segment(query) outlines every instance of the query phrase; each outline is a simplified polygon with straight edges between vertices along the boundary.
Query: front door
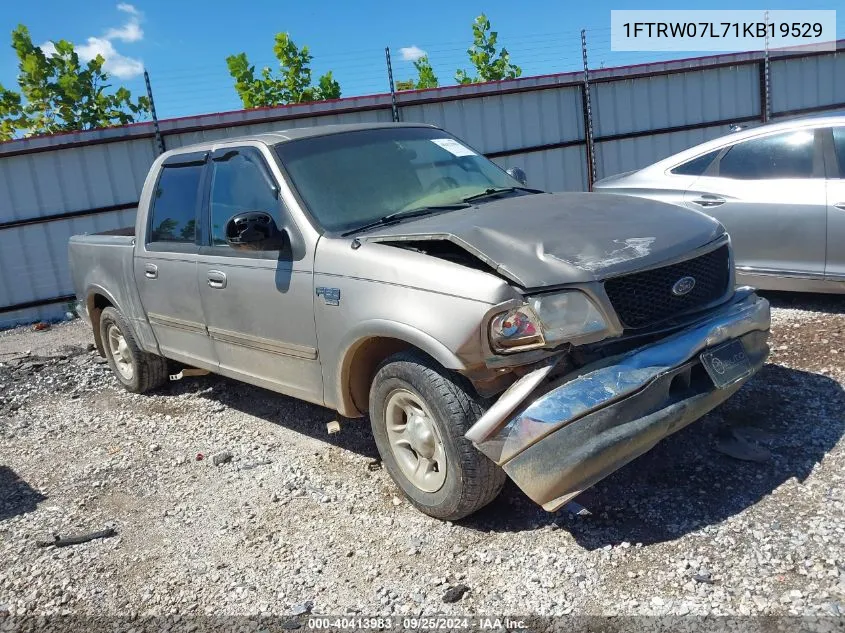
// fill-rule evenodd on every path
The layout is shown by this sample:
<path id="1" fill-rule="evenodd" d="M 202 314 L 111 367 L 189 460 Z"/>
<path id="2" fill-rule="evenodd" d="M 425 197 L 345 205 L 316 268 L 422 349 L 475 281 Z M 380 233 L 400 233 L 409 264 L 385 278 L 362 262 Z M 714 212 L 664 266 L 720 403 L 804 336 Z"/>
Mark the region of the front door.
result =
<path id="1" fill-rule="evenodd" d="M 280 251 L 251 251 L 228 246 L 224 228 L 231 217 L 243 211 L 265 211 L 271 214 L 280 227 L 286 224 L 282 216 L 287 213 L 278 195 L 278 187 L 260 150 L 255 147 L 239 147 L 215 151 L 212 158 L 208 212 L 210 218 L 207 245 L 201 249 L 196 272 L 206 324 L 218 359 L 220 373 L 306 400 L 323 403 L 322 375 L 318 357 L 313 298 L 313 251 L 294 260 L 289 240 Z"/>
<path id="2" fill-rule="evenodd" d="M 731 237 L 738 273 L 784 274 L 791 276 L 821 278 L 824 273 L 827 216 L 823 158 L 820 141 L 816 143 L 816 132 L 810 129 L 772 134 L 740 142 L 723 151 L 712 171 L 696 180 L 685 196 L 685 205 L 714 217 L 724 225 Z"/>
<path id="3" fill-rule="evenodd" d="M 197 256 L 199 249 L 197 223 L 207 151 L 195 154 L 182 154 L 167 160 L 163 166 L 151 197 L 148 224 L 145 231 L 146 241 L 137 248 L 134 263 L 134 272 L 142 303 L 163 355 L 172 359 L 210 369 L 217 365 L 211 341 L 207 334 L 197 281 Z"/>

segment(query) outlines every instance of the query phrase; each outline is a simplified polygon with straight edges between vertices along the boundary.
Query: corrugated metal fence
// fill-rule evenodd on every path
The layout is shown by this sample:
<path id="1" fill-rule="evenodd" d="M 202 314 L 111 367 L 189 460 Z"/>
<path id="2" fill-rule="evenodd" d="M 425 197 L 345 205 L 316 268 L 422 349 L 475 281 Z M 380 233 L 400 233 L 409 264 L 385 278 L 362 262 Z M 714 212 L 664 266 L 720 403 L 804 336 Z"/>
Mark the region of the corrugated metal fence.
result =
<path id="1" fill-rule="evenodd" d="M 97 232 L 131 224 L 146 172 L 157 153 L 152 122 L 106 129 L 18 140 L 0 144 L 0 327 L 36 320 L 62 317 L 73 297 L 67 262 L 67 239 L 73 234 Z M 703 141 L 722 135 L 735 123 L 764 122 L 765 85 L 762 53 L 744 53 L 591 71 L 590 78 L 596 170 L 595 179 L 642 166 Z M 401 120 L 435 123 L 463 139 L 503 166 L 520 166 L 527 172 L 530 185 L 551 190 L 585 190 L 590 186 L 585 131 L 583 73 L 568 73 L 493 83 L 404 92 L 397 94 Z M 161 121 L 161 132 L 168 148 L 242 134 L 335 123 L 392 121 L 391 97 L 387 94 L 324 102 L 208 115 Z M 770 68 L 772 118 L 845 108 L 845 41 L 840 41 L 837 53 L 772 54 Z"/>

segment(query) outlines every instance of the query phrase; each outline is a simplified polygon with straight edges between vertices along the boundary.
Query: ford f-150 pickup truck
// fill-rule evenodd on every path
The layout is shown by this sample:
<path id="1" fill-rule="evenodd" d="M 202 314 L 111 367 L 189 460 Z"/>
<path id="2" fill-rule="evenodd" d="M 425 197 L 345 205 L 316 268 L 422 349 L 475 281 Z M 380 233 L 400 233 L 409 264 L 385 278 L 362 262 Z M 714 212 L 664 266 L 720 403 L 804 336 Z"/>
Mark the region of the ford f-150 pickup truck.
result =
<path id="1" fill-rule="evenodd" d="M 761 367 L 768 353 L 769 305 L 748 287 L 735 288 L 730 239 L 720 224 L 704 214 L 645 199 L 593 193 L 548 193 L 528 188 L 521 169 L 506 172 L 442 129 L 422 124 L 375 124 L 304 128 L 205 143 L 166 152 L 155 160 L 142 190 L 134 230 L 70 238 L 70 263 L 81 310 L 91 322 L 96 345 L 126 390 L 139 393 L 164 385 L 173 365 L 206 370 L 328 407 L 349 418 L 368 416 L 384 466 L 410 501 L 430 516 L 454 521 L 494 500 L 508 474 L 532 500 L 552 511 L 727 399 Z"/>

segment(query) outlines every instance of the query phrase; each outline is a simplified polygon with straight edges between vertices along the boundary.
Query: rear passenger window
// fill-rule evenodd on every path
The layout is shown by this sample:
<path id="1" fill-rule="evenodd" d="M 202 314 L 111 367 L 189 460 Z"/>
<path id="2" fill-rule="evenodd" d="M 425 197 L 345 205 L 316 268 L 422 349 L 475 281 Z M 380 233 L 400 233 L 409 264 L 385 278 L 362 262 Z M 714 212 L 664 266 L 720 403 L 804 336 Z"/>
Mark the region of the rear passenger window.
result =
<path id="1" fill-rule="evenodd" d="M 678 175 L 686 175 L 699 176 L 703 174 L 713 161 L 720 150 L 716 150 L 686 162 L 672 169 L 670 173 Z"/>
<path id="2" fill-rule="evenodd" d="M 171 242 L 194 243 L 196 236 L 196 213 L 200 182 L 203 166 L 199 165 L 164 166 L 158 180 L 152 205 L 152 217 L 150 225 L 150 242 Z"/>
<path id="3" fill-rule="evenodd" d="M 813 174 L 814 130 L 797 130 L 738 143 L 729 149 L 719 161 L 719 177 L 748 180 L 753 179 L 762 179 L 811 178 Z"/>
<path id="4" fill-rule="evenodd" d="M 845 127 L 837 127 L 833 129 L 834 147 L 837 159 L 839 172 L 839 178 L 845 178 Z"/>

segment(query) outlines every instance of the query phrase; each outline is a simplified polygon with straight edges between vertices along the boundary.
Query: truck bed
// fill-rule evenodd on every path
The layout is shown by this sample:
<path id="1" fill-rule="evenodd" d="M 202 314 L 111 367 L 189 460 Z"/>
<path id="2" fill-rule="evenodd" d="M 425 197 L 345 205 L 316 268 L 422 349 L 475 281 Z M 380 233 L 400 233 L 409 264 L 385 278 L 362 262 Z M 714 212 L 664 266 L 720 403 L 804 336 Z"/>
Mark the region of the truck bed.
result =
<path id="1" fill-rule="evenodd" d="M 135 236 L 135 226 L 128 226 L 96 233 L 92 235 L 107 236 Z"/>
<path id="2" fill-rule="evenodd" d="M 121 311 L 124 316 L 132 321 L 147 320 L 140 300 L 134 275 L 134 248 L 135 244 L 134 227 L 129 227 L 96 234 L 72 236 L 69 241 L 69 261 L 75 292 L 78 299 L 84 300 L 94 294 L 99 294 Z"/>

